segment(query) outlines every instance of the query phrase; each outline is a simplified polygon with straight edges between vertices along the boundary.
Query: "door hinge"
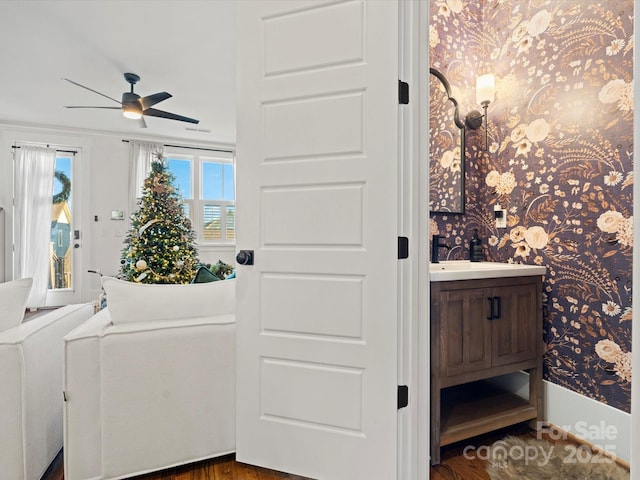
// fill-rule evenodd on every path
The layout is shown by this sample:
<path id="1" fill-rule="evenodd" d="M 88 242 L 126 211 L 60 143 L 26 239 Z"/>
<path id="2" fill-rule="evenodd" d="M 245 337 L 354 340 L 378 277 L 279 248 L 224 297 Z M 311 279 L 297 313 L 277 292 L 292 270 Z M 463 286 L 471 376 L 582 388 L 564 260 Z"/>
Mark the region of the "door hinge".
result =
<path id="1" fill-rule="evenodd" d="M 408 406 L 409 395 L 408 390 L 408 386 L 404 385 L 399 385 L 398 388 L 397 393 L 397 397 L 398 409 L 404 408 Z"/>
<path id="2" fill-rule="evenodd" d="M 402 104 L 409 104 L 409 83 L 405 82 L 399 80 L 399 103 Z"/>
<path id="3" fill-rule="evenodd" d="M 399 236 L 398 239 L 398 259 L 405 259 L 409 257 L 409 240 L 407 237 Z"/>

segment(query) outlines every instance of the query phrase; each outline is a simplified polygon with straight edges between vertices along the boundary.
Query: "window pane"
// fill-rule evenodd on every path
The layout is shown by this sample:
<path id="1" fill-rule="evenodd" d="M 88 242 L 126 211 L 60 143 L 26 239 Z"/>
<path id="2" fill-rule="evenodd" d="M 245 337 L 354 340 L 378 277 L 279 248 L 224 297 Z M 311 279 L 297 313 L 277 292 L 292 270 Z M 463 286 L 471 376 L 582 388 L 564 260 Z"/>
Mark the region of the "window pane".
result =
<path id="1" fill-rule="evenodd" d="M 72 179 L 72 161 L 70 157 L 56 157 L 54 176 L 53 199 L 52 212 L 50 226 L 50 244 L 49 289 L 64 289 L 72 287 L 72 250 L 71 245 L 72 211 L 71 193 Z"/>
<path id="2" fill-rule="evenodd" d="M 223 187 L 222 178 L 222 169 L 223 165 L 219 163 L 209 162 L 203 162 L 202 167 L 202 200 L 222 200 L 223 198 L 222 185 Z"/>
<path id="3" fill-rule="evenodd" d="M 235 197 L 234 186 L 234 173 L 232 164 L 224 164 L 224 201 L 234 201 Z"/>
<path id="4" fill-rule="evenodd" d="M 235 206 L 226 206 L 226 239 L 231 240 L 235 239 Z"/>
<path id="5" fill-rule="evenodd" d="M 221 206 L 217 205 L 203 205 L 203 236 L 204 240 L 221 240 L 221 229 L 222 225 L 221 221 L 222 211 Z"/>
<path id="6" fill-rule="evenodd" d="M 179 159 L 168 159 L 167 161 L 168 169 L 172 172 L 175 177 L 175 185 L 179 192 L 183 198 L 192 198 L 191 179 L 191 163 L 189 160 Z"/>

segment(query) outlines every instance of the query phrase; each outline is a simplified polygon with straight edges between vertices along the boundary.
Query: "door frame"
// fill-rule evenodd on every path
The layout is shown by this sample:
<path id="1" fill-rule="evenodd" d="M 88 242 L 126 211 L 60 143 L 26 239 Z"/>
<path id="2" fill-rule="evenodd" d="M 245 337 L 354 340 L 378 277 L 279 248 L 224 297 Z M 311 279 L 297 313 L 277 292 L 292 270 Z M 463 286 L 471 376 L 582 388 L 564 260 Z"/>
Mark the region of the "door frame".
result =
<path id="1" fill-rule="evenodd" d="M 82 287 L 88 284 L 91 274 L 86 272 L 90 251 L 90 240 L 87 236 L 89 224 L 89 212 L 82 206 L 90 201 L 89 175 L 91 170 L 87 167 L 90 158 L 91 142 L 90 137 L 71 135 L 45 128 L 29 127 L 14 127 L 10 130 L 3 131 L 2 144 L 7 152 L 11 151 L 11 146 L 16 143 L 40 145 L 47 145 L 64 150 L 74 150 L 79 152 L 75 155 L 73 169 L 74 221 L 74 229 L 80 230 L 80 247 L 74 256 L 75 266 L 73 272 L 75 276 L 75 289 L 73 297 L 69 297 L 69 303 L 79 303 L 85 301 L 86 289 Z M 6 202 L 5 213 L 5 237 L 6 241 L 5 266 L 5 280 L 13 279 L 13 251 L 10 247 L 13 242 L 14 216 L 12 205 L 13 195 L 14 161 L 9 161 L 3 167 L 6 174 L 6 183 L 1 187 L 7 193 L 5 198 L 0 200 Z"/>
<path id="2" fill-rule="evenodd" d="M 429 1 L 414 2 L 400 2 L 400 50 L 399 79 L 410 84 L 410 104 L 400 106 L 399 123 L 399 156 L 402 170 L 398 179 L 403 183 L 398 230 L 399 234 L 409 238 L 410 251 L 408 260 L 399 260 L 399 370 L 398 375 L 399 383 L 409 385 L 409 405 L 398 412 L 398 479 L 428 480 L 430 469 L 430 358 L 429 349 L 430 341 L 429 254 L 429 216 L 428 203 L 429 181 L 428 60 Z"/>

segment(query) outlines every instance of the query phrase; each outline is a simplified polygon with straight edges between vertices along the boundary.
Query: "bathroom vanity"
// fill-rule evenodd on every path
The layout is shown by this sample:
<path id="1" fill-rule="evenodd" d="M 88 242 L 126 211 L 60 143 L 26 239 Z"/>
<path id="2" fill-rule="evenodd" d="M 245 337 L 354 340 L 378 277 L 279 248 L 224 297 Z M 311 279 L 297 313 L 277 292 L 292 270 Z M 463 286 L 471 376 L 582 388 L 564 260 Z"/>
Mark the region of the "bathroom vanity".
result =
<path id="1" fill-rule="evenodd" d="M 547 269 L 540 266 L 485 262 L 450 261 L 431 264 L 431 464 L 438 464 L 440 460 L 440 447 L 520 422 L 542 420 L 542 398 L 541 394 L 543 342 L 542 329 L 542 276 Z M 524 398 L 499 387 L 495 377 L 524 370 L 529 375 L 528 398 Z"/>

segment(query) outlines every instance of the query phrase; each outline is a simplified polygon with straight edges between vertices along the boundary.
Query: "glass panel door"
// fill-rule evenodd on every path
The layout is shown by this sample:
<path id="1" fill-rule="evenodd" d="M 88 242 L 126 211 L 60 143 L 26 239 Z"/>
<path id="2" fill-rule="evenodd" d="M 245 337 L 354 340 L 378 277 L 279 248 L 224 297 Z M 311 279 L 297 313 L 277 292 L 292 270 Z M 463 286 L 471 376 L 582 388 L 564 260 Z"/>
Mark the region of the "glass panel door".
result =
<path id="1" fill-rule="evenodd" d="M 49 274 L 49 289 L 68 289 L 72 288 L 73 243 L 72 232 L 73 219 L 72 212 L 73 205 L 72 196 L 72 158 L 68 156 L 57 156 L 55 167 L 54 177 L 54 190 L 51 220 L 51 232 Z"/>
<path id="2" fill-rule="evenodd" d="M 49 265 L 49 288 L 46 304 L 50 306 L 57 306 L 81 302 L 81 237 L 79 204 L 76 192 L 79 192 L 79 186 L 76 181 L 77 157 L 71 152 L 58 151 L 54 173 L 53 200 L 50 224 Z"/>

